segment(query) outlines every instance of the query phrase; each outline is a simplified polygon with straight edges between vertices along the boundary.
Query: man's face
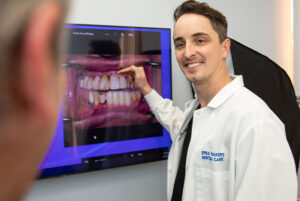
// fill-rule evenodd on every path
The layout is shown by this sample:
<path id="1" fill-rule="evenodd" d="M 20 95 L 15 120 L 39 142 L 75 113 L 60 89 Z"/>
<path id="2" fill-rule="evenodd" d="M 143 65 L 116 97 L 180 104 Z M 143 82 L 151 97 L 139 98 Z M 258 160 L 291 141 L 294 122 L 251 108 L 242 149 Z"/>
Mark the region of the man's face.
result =
<path id="1" fill-rule="evenodd" d="M 213 78 L 213 77 L 223 65 L 228 52 L 224 44 L 219 42 L 219 37 L 217 33 L 213 28 L 209 20 L 205 17 L 201 15 L 195 14 L 183 14 L 177 21 L 175 25 L 174 32 L 174 41 L 176 57 L 181 69 L 189 81 L 195 84 L 203 83 Z"/>

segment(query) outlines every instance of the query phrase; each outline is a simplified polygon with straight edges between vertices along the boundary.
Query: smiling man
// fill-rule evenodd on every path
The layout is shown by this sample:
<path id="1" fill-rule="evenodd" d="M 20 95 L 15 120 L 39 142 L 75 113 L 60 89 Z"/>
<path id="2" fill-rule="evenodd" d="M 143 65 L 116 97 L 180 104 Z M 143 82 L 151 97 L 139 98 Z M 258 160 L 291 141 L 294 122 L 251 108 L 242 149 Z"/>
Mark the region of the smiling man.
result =
<path id="1" fill-rule="evenodd" d="M 200 101 L 201 107 L 205 107 L 218 91 L 231 81 L 227 71 L 225 59 L 228 54 L 230 45 L 230 40 L 227 38 L 221 38 L 218 34 L 214 29 L 208 18 L 201 15 L 190 13 L 183 15 L 177 20 L 174 31 L 174 39 L 176 58 L 183 72 L 188 80 L 193 83 Z M 220 31 L 226 30 L 224 28 Z"/>
<path id="2" fill-rule="evenodd" d="M 218 11 L 205 4 L 190 0 L 185 2 L 176 9 L 174 13 L 175 24 L 173 36 L 177 61 L 186 78 L 193 84 L 196 94 L 196 98 L 186 103 L 184 112 L 172 105 L 172 101 L 162 98 L 147 82 L 143 68 L 132 66 L 119 72 L 133 74 L 136 84 L 143 93 L 153 112 L 162 125 L 169 131 L 172 139 L 172 146 L 169 154 L 168 165 L 168 200 L 175 201 L 183 200 L 188 201 L 204 200 L 213 201 L 295 201 L 297 197 L 297 181 L 295 165 L 292 154 L 286 139 L 284 125 L 261 99 L 244 87 L 242 76 L 232 76 L 227 73 L 226 60 L 230 46 L 230 41 L 227 37 L 227 22 L 225 17 Z"/>

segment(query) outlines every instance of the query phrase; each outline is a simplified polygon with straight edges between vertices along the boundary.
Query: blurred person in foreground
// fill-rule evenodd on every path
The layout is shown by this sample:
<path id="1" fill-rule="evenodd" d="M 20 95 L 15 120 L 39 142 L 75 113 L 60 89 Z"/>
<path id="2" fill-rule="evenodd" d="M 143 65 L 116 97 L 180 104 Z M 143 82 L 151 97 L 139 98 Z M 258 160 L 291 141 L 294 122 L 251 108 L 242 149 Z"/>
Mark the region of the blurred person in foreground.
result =
<path id="1" fill-rule="evenodd" d="M 64 84 L 64 72 L 59 67 L 58 56 L 59 50 L 58 38 L 68 2 L 63 0 L 0 0 L 0 91 L 1 89 L 0 101 L 0 201 L 16 201 L 21 200 L 29 189 L 38 174 L 38 168 L 47 150 L 56 126 L 59 108 L 60 100 Z"/>
<path id="2" fill-rule="evenodd" d="M 148 83 L 142 67 L 131 66 L 118 72 L 121 73 L 128 73 L 133 76 L 136 84 L 144 95 L 153 112 L 162 125 L 171 133 L 172 145 L 168 160 L 168 179 L 167 196 L 169 201 L 194 201 L 198 200 L 217 201 L 295 201 L 297 197 L 297 183 L 296 168 L 293 157 L 286 138 L 284 125 L 279 119 L 259 97 L 244 87 L 243 76 L 228 75 L 226 60 L 230 46 L 230 41 L 227 37 L 227 21 L 223 14 L 204 3 L 189 0 L 184 2 L 175 10 L 174 15 L 175 24 L 173 38 L 175 49 L 176 58 L 181 69 L 185 76 L 194 86 L 196 98 L 186 103 L 184 112 L 172 105 L 172 101 L 161 97 Z"/>

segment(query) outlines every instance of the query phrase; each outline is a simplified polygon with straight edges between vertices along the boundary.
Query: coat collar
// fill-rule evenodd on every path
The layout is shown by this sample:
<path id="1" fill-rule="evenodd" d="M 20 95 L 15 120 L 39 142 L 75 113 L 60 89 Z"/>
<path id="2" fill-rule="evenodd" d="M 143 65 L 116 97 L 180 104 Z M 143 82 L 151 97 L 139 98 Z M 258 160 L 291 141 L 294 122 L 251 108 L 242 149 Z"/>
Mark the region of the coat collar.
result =
<path id="1" fill-rule="evenodd" d="M 216 109 L 232 96 L 235 92 L 244 86 L 243 79 L 241 75 L 239 76 L 230 76 L 234 79 L 233 80 L 219 91 L 208 104 L 207 107 L 209 108 Z"/>
<path id="2" fill-rule="evenodd" d="M 230 76 L 234 79 L 233 80 L 219 91 L 208 104 L 207 107 L 213 109 L 215 109 L 222 105 L 225 101 L 229 99 L 236 91 L 244 86 L 243 79 L 241 75 L 238 76 Z M 199 105 L 199 102 L 197 96 L 195 96 L 195 99 L 193 99 L 185 103 L 185 119 L 182 126 L 180 130 L 181 136 L 186 129 L 189 122 L 193 115 L 193 111 L 195 111 Z"/>

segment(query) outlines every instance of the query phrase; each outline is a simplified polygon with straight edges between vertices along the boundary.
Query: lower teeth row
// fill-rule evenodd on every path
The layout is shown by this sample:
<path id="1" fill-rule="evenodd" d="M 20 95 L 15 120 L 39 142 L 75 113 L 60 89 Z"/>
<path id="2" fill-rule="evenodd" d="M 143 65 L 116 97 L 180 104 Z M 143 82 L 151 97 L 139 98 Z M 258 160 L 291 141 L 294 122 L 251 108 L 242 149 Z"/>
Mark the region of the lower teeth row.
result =
<path id="1" fill-rule="evenodd" d="M 138 101 L 141 99 L 141 95 L 142 96 L 140 91 L 110 91 L 103 93 L 104 92 L 90 91 L 89 94 L 89 102 L 90 104 L 94 104 L 96 107 L 100 102 L 100 104 L 104 104 L 106 103 L 109 105 L 123 105 L 128 106 L 130 105 L 132 101 Z"/>

